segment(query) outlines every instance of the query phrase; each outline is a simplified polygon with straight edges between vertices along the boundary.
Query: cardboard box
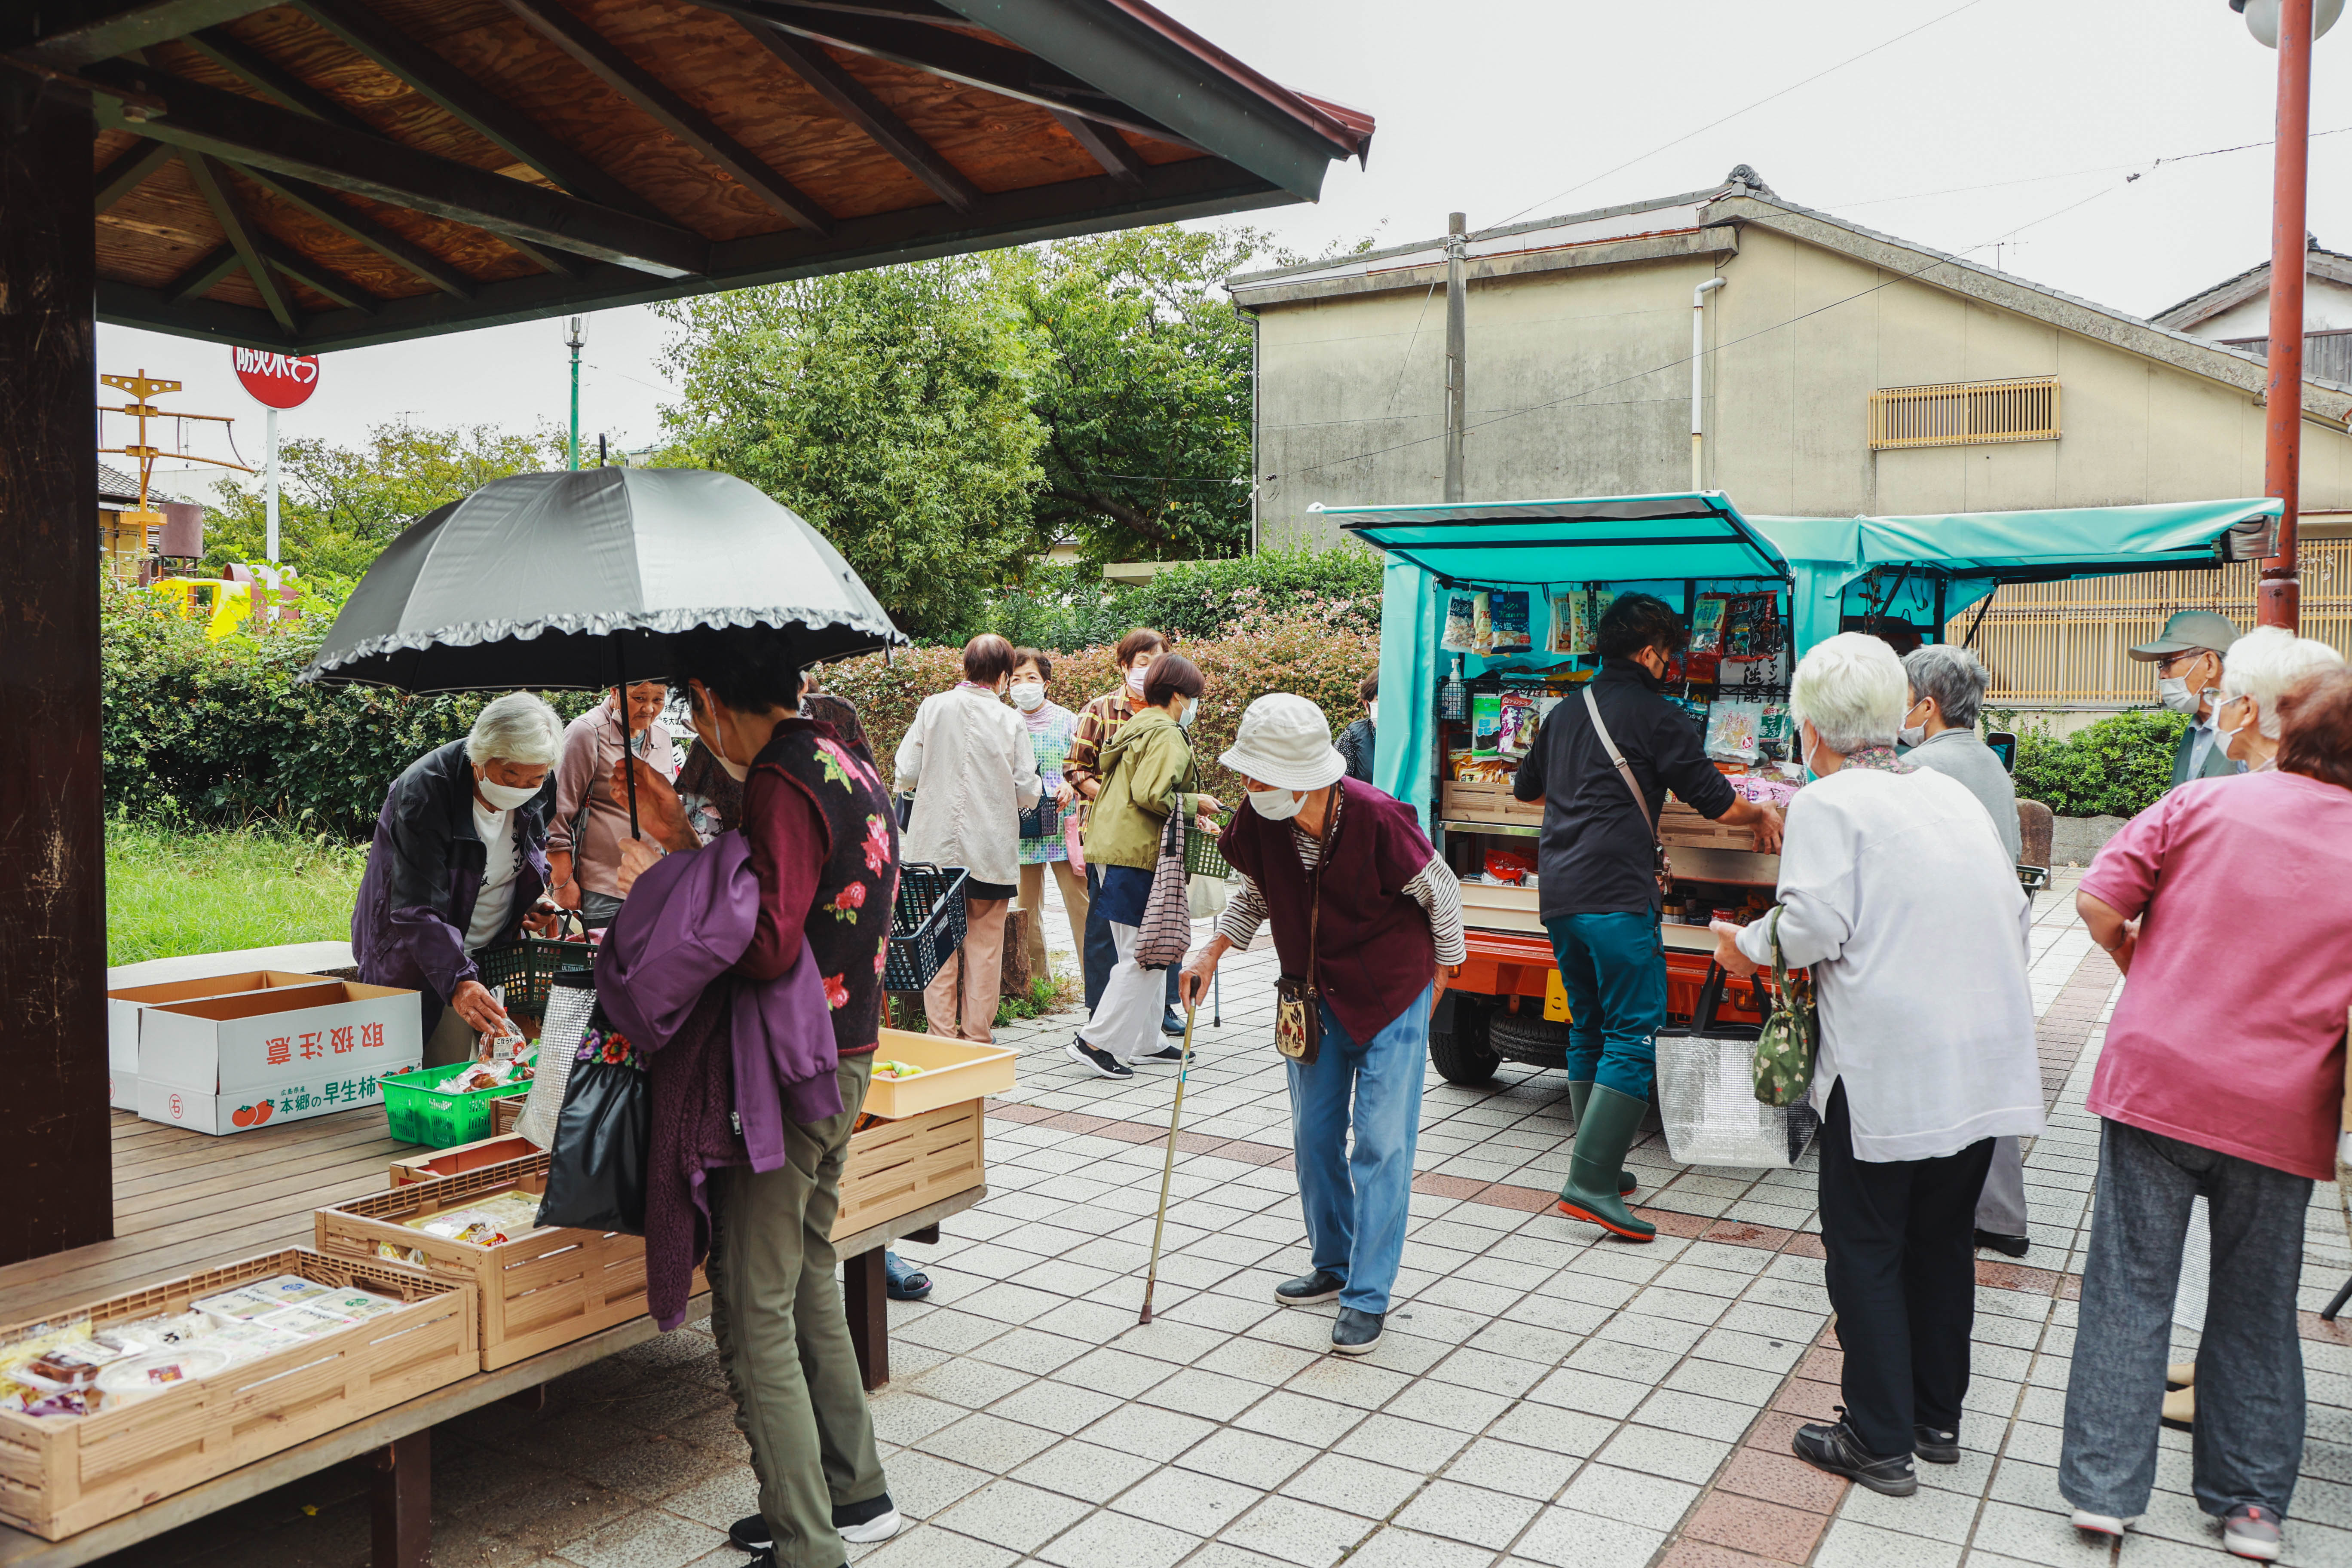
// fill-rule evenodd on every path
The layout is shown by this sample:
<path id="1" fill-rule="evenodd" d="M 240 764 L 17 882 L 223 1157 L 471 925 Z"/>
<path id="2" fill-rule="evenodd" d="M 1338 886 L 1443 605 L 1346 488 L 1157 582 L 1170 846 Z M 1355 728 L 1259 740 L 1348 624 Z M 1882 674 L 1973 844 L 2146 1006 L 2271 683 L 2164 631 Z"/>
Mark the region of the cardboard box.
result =
<path id="1" fill-rule="evenodd" d="M 382 1077 L 413 1069 L 422 1065 L 416 1056 L 391 1062 L 338 1072 L 297 1076 L 282 1081 L 231 1092 L 212 1092 L 175 1087 L 148 1077 L 140 1079 L 136 1111 L 142 1119 L 215 1135 L 226 1135 L 344 1110 L 383 1104 Z"/>
<path id="2" fill-rule="evenodd" d="M 414 991 L 341 981 L 315 981 L 306 985 L 282 986 L 147 1007 L 139 1023 L 140 1114 L 147 1116 L 159 1090 L 172 1091 L 188 1101 L 204 1099 L 226 1101 L 231 1110 L 282 1094 L 310 1095 L 321 1102 L 304 1109 L 308 1114 L 379 1100 L 380 1092 L 341 1089 L 420 1066 L 423 1046 L 419 1002 Z M 197 1121 L 185 1110 L 179 1116 L 156 1118 L 194 1126 Z M 225 1113 L 214 1131 L 236 1131 Z M 322 1091 L 331 1081 L 340 1091 L 331 1098 Z M 289 1108 L 279 1100 L 273 1109 L 280 1114 Z"/>
<path id="3" fill-rule="evenodd" d="M 118 989 L 108 992 L 108 1041 L 110 1107 L 133 1110 L 137 1110 L 141 1027 L 145 1011 L 153 1006 L 290 986 L 313 986 L 320 984 L 320 976 L 305 973 L 263 970 L 237 973 Z"/>

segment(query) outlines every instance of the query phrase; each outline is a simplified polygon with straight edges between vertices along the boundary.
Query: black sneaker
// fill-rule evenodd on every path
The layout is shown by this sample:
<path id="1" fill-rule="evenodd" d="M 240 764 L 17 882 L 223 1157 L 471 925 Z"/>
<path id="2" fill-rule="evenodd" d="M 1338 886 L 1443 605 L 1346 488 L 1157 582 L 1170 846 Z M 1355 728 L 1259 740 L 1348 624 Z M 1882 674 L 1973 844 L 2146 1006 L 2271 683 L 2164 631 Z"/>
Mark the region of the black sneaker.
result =
<path id="1" fill-rule="evenodd" d="M 1185 1054 L 1181 1045 L 1166 1047 L 1159 1050 L 1148 1053 L 1137 1059 L 1174 1063 L 1182 1061 Z"/>
<path id="2" fill-rule="evenodd" d="M 1371 1313 L 1343 1306 L 1339 1310 L 1332 1332 L 1332 1350 L 1341 1355 L 1360 1355 L 1368 1353 L 1377 1346 L 1382 1332 L 1384 1314 Z"/>
<path id="3" fill-rule="evenodd" d="M 1956 1431 L 1945 1431 L 1924 1426 L 1915 1426 L 1914 1456 L 1921 1461 L 1951 1466 L 1959 1462 L 1960 1450 Z"/>
<path id="4" fill-rule="evenodd" d="M 1345 1288 L 1345 1279 L 1332 1271 L 1318 1268 L 1305 1276 L 1286 1281 L 1276 1288 L 1276 1299 L 1279 1304 L 1286 1306 L 1307 1306 L 1336 1300 Z"/>
<path id="5" fill-rule="evenodd" d="M 730 1541 L 738 1549 L 750 1553 L 769 1554 L 772 1552 L 772 1532 L 763 1516 L 755 1514 L 735 1522 L 729 1530 Z"/>
<path id="6" fill-rule="evenodd" d="M 1180 1037 L 1184 1033 L 1185 1026 L 1182 1018 L 1173 1006 L 1165 1007 L 1160 1029 L 1164 1036 Z"/>
<path id="7" fill-rule="evenodd" d="M 2025 1257 L 2030 1247 L 2029 1238 L 2022 1237 L 2011 1237 L 1977 1229 L 1972 1237 L 1976 1248 L 1990 1248 L 2012 1258 Z"/>
<path id="8" fill-rule="evenodd" d="M 1801 1426 L 1792 1437 L 1791 1449 L 1801 1460 L 1827 1473 L 1843 1477 L 1885 1496 L 1911 1496 L 1919 1488 L 1912 1454 L 1875 1456 L 1863 1446 L 1844 1417 L 1844 1407 L 1837 1406 L 1841 1418 L 1835 1425 L 1809 1424 Z"/>
<path id="9" fill-rule="evenodd" d="M 846 1542 L 869 1543 L 889 1539 L 904 1526 L 887 1492 L 876 1499 L 833 1508 L 832 1523 Z M 772 1553 L 772 1536 L 763 1516 L 756 1514 L 736 1521 L 729 1530 L 730 1543 L 748 1553 Z"/>
<path id="10" fill-rule="evenodd" d="M 1098 1076 L 1108 1079 L 1131 1079 L 1134 1075 L 1132 1069 L 1118 1058 L 1087 1044 L 1082 1037 L 1075 1037 L 1066 1048 L 1066 1053 L 1072 1060 L 1093 1069 Z"/>

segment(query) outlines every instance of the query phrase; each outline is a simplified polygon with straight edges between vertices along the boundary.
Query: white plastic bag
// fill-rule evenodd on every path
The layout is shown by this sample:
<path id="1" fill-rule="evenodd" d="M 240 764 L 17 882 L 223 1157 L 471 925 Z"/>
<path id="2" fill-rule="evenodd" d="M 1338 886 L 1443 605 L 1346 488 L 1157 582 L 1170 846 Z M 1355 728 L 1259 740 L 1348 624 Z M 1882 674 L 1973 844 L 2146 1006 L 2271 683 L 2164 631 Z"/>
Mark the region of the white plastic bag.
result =
<path id="1" fill-rule="evenodd" d="M 551 1147 L 566 1093 L 571 1067 L 593 1015 L 595 995 L 593 986 L 565 983 L 570 976 L 585 977 L 591 971 L 560 972 L 549 988 L 532 1085 L 515 1130 L 542 1151 Z"/>
<path id="2" fill-rule="evenodd" d="M 1671 1158 L 1683 1164 L 1782 1170 L 1795 1165 L 1818 1126 L 1818 1117 L 1808 1101 L 1785 1109 L 1768 1106 L 1756 1100 L 1752 1063 L 1755 1039 L 1706 1035 L 1662 1033 L 1655 1041 L 1656 1078 L 1663 1125 Z"/>

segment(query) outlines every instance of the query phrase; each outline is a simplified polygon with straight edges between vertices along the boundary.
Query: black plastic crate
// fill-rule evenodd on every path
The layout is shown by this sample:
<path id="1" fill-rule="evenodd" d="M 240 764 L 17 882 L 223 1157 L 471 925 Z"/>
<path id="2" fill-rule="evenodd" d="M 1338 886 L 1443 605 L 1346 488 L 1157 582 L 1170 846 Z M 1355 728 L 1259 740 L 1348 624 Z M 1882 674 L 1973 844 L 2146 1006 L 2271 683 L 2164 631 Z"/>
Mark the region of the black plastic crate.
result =
<path id="1" fill-rule="evenodd" d="M 970 878 L 965 868 L 916 863 L 901 865 L 883 984 L 889 992 L 918 992 L 927 986 L 962 942 L 966 933 L 966 888 Z"/>

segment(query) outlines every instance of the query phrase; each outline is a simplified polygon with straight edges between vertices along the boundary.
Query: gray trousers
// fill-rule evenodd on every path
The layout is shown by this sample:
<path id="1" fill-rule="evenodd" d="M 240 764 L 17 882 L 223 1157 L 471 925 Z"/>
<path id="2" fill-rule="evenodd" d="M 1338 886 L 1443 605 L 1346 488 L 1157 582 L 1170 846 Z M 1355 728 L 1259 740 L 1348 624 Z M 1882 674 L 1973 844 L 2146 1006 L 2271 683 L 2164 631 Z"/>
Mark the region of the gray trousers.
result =
<path id="1" fill-rule="evenodd" d="M 1995 1139 L 1990 1163 L 1974 1216 L 1974 1228 L 1994 1235 L 2020 1237 L 2028 1236 L 2028 1228 L 2021 1141 L 2016 1136 Z"/>
<path id="2" fill-rule="evenodd" d="M 2285 1517 L 2300 1466 L 2305 1429 L 2305 1386 L 2296 1298 L 2311 1180 L 2110 1121 L 2104 1121 L 2092 1232 L 2066 1402 L 2059 1489 L 2076 1508 L 2126 1519 L 2146 1512 L 2153 1487 L 2173 1308 L 2192 1202 L 2201 1193 L 2210 1205 L 2212 1280 L 2197 1361 L 2197 1413 L 2192 1439 L 2192 1489 L 2200 1510 L 2216 1517 L 2241 1504 L 2258 1504 Z"/>
<path id="3" fill-rule="evenodd" d="M 740 1165 L 710 1173 L 712 1237 L 707 1273 L 711 1285 L 711 1324 L 759 1485 L 760 1511 L 770 1527 L 779 1568 L 840 1568 L 847 1552 L 832 1521 L 835 1507 L 880 1498 L 887 1485 L 835 1275 L 837 1259 L 831 1241 L 848 1139 L 866 1094 L 873 1058 L 870 1054 L 843 1058 L 837 1070 L 843 1111 L 807 1126 L 785 1123 L 787 1163 L 763 1174 Z"/>

